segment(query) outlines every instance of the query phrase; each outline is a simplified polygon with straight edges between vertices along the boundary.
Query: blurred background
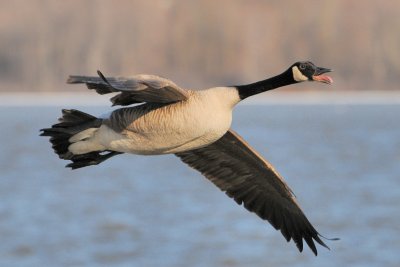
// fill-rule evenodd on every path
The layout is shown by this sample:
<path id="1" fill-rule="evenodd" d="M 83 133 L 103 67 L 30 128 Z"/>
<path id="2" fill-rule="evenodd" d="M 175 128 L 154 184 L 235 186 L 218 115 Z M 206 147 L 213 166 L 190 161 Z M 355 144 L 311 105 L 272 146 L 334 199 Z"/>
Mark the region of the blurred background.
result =
<path id="1" fill-rule="evenodd" d="M 400 77 L 400 1 L 322 0 L 218 0 L 191 1 L 177 0 L 127 1 L 99 1 L 0 0 L 0 135 L 2 139 L 0 154 L 0 266 L 14 267 L 29 266 L 200 266 L 339 266 L 398 267 L 400 260 L 400 209 L 400 94 L 398 85 Z M 129 155 L 114 157 L 98 166 L 72 171 L 53 152 L 47 138 L 39 137 L 39 130 L 54 124 L 62 108 L 75 108 L 94 115 L 107 113 L 111 109 L 107 100 L 80 86 L 69 86 L 64 83 L 69 74 L 95 75 L 98 69 L 111 76 L 147 73 L 160 75 L 171 79 L 182 87 L 197 88 L 254 82 L 280 73 L 297 60 L 310 60 L 319 66 L 333 68 L 334 84 L 302 83 L 263 94 L 238 105 L 234 112 L 233 128 L 274 165 L 293 190 L 306 215 L 320 233 L 328 237 L 340 237 L 340 241 L 325 241 L 331 250 L 318 247 L 318 258 L 306 246 L 303 253 L 298 252 L 293 242 L 287 244 L 280 232 L 239 206 L 198 173 L 180 162 L 175 156 L 148 157 Z"/>
<path id="2" fill-rule="evenodd" d="M 276 0 L 262 1 L 253 0 L 245 1 L 219 0 L 192 1 L 176 0 L 135 1 L 121 0 L 117 2 L 101 0 L 68 1 L 35 0 L 29 1 L 17 0 L 13 1 L 1 0 L 0 19 L 0 91 L 54 91 L 67 90 L 65 81 L 68 74 L 95 74 L 98 68 L 108 75 L 127 75 L 139 73 L 152 73 L 170 78 L 183 86 L 193 88 L 246 83 L 261 79 L 280 72 L 294 62 L 300 60 L 310 60 L 319 65 L 335 69 L 335 90 L 397 90 L 400 77 L 400 30 L 399 2 L 394 0 L 379 1 L 342 0 L 332 1 L 305 0 L 283 1 Z M 300 88 L 314 88 L 309 83 Z"/>

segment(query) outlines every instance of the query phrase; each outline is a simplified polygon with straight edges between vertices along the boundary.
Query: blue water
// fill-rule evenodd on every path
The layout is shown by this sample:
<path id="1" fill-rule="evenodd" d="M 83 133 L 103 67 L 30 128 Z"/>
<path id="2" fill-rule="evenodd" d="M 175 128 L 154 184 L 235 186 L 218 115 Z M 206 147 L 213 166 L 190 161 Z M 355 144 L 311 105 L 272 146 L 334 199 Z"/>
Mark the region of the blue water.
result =
<path id="1" fill-rule="evenodd" d="M 316 258 L 307 247 L 303 253 L 299 253 L 293 243 L 286 243 L 283 237 L 268 224 L 238 205 L 195 171 L 183 164 L 174 156 L 149 157 L 126 155 L 115 157 L 98 166 L 72 171 L 63 167 L 67 162 L 58 159 L 51 149 L 47 139 L 38 136 L 38 130 L 53 123 L 60 113 L 60 107 L 0 107 L 1 137 L 0 168 L 0 266 L 230 266 L 399 266 L 400 260 L 400 105 L 258 105 L 238 107 L 235 112 L 233 128 L 243 136 L 276 167 L 292 188 L 307 216 L 320 233 L 328 237 L 340 237 L 341 241 L 326 241 L 331 250 L 319 247 L 319 254 Z M 100 115 L 110 108 L 105 107 L 81 107 L 85 111 Z"/>

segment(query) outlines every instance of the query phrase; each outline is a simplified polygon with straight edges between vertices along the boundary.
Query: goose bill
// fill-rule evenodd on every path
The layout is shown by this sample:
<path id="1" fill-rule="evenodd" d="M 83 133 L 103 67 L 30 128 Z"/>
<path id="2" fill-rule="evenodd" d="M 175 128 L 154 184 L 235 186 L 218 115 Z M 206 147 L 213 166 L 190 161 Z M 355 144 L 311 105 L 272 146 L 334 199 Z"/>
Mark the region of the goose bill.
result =
<path id="1" fill-rule="evenodd" d="M 317 68 L 313 76 L 312 77 L 314 81 L 317 81 L 322 82 L 328 84 L 329 84 L 333 83 L 333 79 L 329 76 L 325 75 L 323 75 L 324 73 L 331 72 L 332 70 L 327 68 L 317 67 Z"/>
<path id="2" fill-rule="evenodd" d="M 312 76 L 314 81 L 322 82 L 324 83 L 329 84 L 333 83 L 333 79 L 329 76 L 325 75 L 314 75 Z"/>

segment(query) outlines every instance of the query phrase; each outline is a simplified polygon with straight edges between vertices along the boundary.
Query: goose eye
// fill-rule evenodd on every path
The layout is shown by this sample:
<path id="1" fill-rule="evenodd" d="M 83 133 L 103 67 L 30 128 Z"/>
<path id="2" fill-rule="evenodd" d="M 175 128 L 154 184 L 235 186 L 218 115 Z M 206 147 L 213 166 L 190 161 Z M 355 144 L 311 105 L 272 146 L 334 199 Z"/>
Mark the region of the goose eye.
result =
<path id="1" fill-rule="evenodd" d="M 301 70 L 305 70 L 306 69 L 306 65 L 304 64 L 300 64 L 300 66 L 299 66 Z"/>

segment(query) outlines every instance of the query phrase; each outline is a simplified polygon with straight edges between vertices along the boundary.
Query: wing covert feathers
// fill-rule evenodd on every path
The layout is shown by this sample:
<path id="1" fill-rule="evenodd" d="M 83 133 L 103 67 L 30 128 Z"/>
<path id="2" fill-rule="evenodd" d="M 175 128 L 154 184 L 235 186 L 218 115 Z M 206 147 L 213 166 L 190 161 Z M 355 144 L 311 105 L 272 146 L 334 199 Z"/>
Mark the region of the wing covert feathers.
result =
<path id="1" fill-rule="evenodd" d="M 143 74 L 134 76 L 129 78 L 123 77 L 105 77 L 99 70 L 98 72 L 99 77 L 85 76 L 69 76 L 67 83 L 72 84 L 85 83 L 89 89 L 94 89 L 98 94 L 119 93 L 110 99 L 113 105 L 118 105 L 125 106 L 137 103 L 147 102 L 150 103 L 171 103 L 184 100 L 188 98 L 188 94 L 187 91 L 181 88 L 171 81 L 165 78 L 154 75 L 147 75 Z"/>

